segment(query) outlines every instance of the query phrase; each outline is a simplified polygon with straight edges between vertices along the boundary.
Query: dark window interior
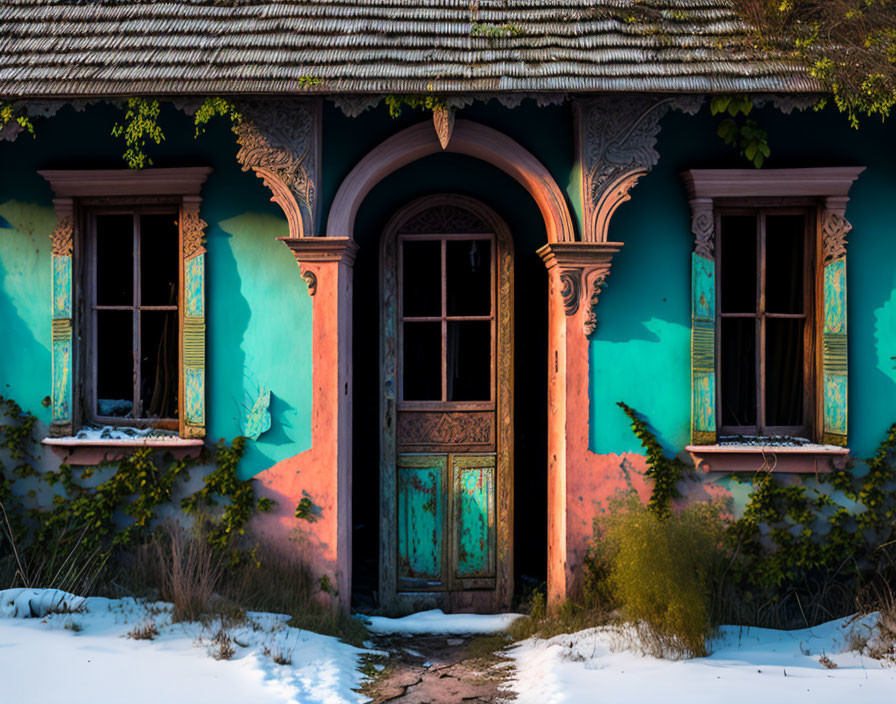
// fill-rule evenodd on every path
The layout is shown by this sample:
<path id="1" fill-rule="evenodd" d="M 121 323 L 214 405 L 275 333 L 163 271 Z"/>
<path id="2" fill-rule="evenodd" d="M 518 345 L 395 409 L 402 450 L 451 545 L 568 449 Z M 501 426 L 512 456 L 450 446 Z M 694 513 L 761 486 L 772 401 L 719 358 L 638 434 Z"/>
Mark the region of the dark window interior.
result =
<path id="1" fill-rule="evenodd" d="M 806 345 L 810 290 L 806 275 L 810 242 L 807 234 L 808 212 L 761 210 L 721 214 L 718 247 L 720 416 L 722 433 L 770 435 L 808 434 Z"/>
<path id="2" fill-rule="evenodd" d="M 93 327 L 91 338 L 95 402 L 92 416 L 101 422 L 144 423 L 151 420 L 174 421 L 178 414 L 178 302 L 179 278 L 179 231 L 176 211 L 96 212 L 91 216 L 93 293 L 91 304 Z"/>
<path id="3" fill-rule="evenodd" d="M 403 355 L 402 373 L 403 401 L 479 402 L 492 400 L 491 379 L 493 340 L 493 299 L 494 277 L 492 262 L 493 239 L 488 237 L 472 239 L 436 238 L 425 239 L 401 239 Z"/>

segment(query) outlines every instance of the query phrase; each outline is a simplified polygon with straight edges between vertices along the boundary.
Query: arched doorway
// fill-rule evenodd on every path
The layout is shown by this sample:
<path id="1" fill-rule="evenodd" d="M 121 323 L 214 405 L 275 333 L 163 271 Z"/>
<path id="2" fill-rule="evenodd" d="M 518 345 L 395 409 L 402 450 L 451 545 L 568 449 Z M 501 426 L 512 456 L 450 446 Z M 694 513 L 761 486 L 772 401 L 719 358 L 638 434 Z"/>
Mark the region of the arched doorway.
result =
<path id="1" fill-rule="evenodd" d="M 381 242 L 381 393 L 380 602 L 383 606 L 488 611 L 508 608 L 513 591 L 513 244 L 508 228 L 496 213 L 475 199 L 455 194 L 423 197 L 400 209 L 386 226 Z"/>

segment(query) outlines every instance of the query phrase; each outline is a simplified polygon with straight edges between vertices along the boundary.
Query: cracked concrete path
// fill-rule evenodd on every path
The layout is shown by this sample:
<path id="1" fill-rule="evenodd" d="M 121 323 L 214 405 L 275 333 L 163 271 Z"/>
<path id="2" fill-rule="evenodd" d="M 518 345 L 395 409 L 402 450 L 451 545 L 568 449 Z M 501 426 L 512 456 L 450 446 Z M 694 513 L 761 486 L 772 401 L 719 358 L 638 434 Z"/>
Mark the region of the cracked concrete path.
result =
<path id="1" fill-rule="evenodd" d="M 500 688 L 513 672 L 511 661 L 500 653 L 500 649 L 509 643 L 504 636 L 424 636 L 390 635 L 373 638 L 374 648 L 389 654 L 372 660 L 379 672 L 366 683 L 362 690 L 376 704 L 450 704 L 471 703 L 496 704 L 513 701 L 514 695 Z"/>

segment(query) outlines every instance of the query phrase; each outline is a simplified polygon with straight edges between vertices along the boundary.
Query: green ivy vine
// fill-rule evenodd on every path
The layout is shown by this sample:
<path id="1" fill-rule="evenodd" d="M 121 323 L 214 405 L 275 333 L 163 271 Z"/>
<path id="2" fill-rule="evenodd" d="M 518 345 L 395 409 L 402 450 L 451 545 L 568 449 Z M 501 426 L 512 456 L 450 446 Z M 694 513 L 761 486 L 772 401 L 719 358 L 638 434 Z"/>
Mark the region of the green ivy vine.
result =
<path id="1" fill-rule="evenodd" d="M 648 424 L 637 411 L 620 401 L 617 404 L 629 418 L 632 430 L 639 440 L 646 453 L 648 466 L 645 474 L 651 481 L 653 487 L 647 508 L 661 518 L 669 517 L 671 510 L 671 501 L 680 496 L 678 484 L 684 475 L 685 464 L 676 458 L 667 458 L 655 435 L 649 429 Z"/>
<path id="2" fill-rule="evenodd" d="M 203 487 L 181 500 L 181 509 L 203 522 L 209 543 L 218 550 L 231 550 L 233 560 L 238 558 L 236 538 L 244 534 L 246 524 L 256 511 L 267 512 L 273 507 L 273 500 L 256 497 L 252 480 L 240 480 L 235 471 L 245 449 L 246 438 L 238 437 L 229 444 L 220 440 L 213 451 L 204 448 L 199 458 L 174 459 L 149 447 L 137 449 L 129 456 L 94 467 L 62 464 L 57 472 L 38 472 L 31 463 L 34 459 L 29 449 L 34 443 L 33 432 L 37 418 L 19 407 L 14 401 L 0 397 L 0 415 L 8 420 L 0 426 L 0 447 L 16 465 L 9 468 L 0 459 L 0 502 L 15 540 L 29 542 L 39 550 L 60 540 L 81 543 L 84 548 L 110 550 L 148 537 L 162 509 L 171 505 L 178 480 L 187 481 L 191 468 L 213 464 L 215 469 L 205 477 Z M 32 477 L 49 487 L 58 487 L 49 506 L 35 505 L 29 508 L 13 488 L 14 480 Z M 114 469 L 109 477 L 92 487 L 87 486 L 98 470 Z M 33 489 L 26 497 L 33 500 L 38 497 Z M 130 518 L 126 525 L 119 519 L 123 516 Z"/>
<path id="3" fill-rule="evenodd" d="M 735 148 L 757 168 L 761 168 L 770 153 L 767 134 L 754 119 L 747 118 L 753 108 L 753 98 L 747 95 L 714 95 L 709 103 L 712 116 L 727 115 L 718 123 L 717 134 L 726 144 Z"/>
<path id="4" fill-rule="evenodd" d="M 447 104 L 444 98 L 431 94 L 426 95 L 398 94 L 391 94 L 385 96 L 384 100 L 391 118 L 399 118 L 404 108 L 430 110 L 428 111 L 442 110 L 447 109 Z"/>
<path id="5" fill-rule="evenodd" d="M 23 108 L 18 108 L 13 104 L 8 102 L 0 101 L 0 130 L 6 127 L 10 122 L 14 122 L 34 137 L 35 133 L 33 123 L 28 115 L 25 113 Z"/>

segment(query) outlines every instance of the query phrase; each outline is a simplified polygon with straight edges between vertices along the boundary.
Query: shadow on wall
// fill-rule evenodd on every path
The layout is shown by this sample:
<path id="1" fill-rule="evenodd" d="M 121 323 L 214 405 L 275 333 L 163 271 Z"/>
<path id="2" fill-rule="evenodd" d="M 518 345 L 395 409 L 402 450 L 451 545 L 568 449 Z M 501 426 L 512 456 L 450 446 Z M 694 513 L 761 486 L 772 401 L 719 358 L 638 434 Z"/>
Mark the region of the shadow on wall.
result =
<path id="1" fill-rule="evenodd" d="M 279 462 L 307 450 L 311 445 L 312 362 L 311 337 L 311 301 L 293 255 L 276 238 L 286 232 L 286 222 L 274 216 L 245 213 L 210 227 L 208 248 L 209 376 L 213 381 L 209 394 L 209 439 L 230 438 L 243 433 L 242 422 L 262 386 L 271 391 L 271 428 L 256 441 L 248 443 L 239 471 L 241 478 L 251 477 Z"/>
<path id="2" fill-rule="evenodd" d="M 40 403 L 51 390 L 51 367 L 49 346 L 51 333 L 50 290 L 50 237 L 56 221 L 54 209 L 15 201 L 8 201 L 0 205 L 0 217 L 7 225 L 0 230 L 3 246 L 0 250 L 0 328 L 5 342 L 0 349 L 0 395 L 13 399 L 36 415 L 44 423 L 50 423 L 50 411 Z"/>

